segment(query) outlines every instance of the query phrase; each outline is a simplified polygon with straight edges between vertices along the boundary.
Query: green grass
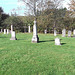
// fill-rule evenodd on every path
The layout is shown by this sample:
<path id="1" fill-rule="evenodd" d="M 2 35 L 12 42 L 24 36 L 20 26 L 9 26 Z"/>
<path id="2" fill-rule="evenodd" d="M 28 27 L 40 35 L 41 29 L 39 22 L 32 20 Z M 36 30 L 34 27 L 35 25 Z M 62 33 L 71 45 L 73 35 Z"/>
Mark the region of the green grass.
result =
<path id="1" fill-rule="evenodd" d="M 32 33 L 28 34 L 29 33 L 17 33 L 16 36 L 18 40 L 10 40 L 10 34 L 8 35 L 0 34 L 0 75 L 75 75 L 75 38 L 69 37 L 61 37 L 61 35 L 59 35 L 55 37 L 51 34 L 38 34 L 40 43 L 31 43 L 32 35 Z M 55 46 L 54 39 L 57 37 L 59 37 L 61 40 L 62 45 L 60 46 Z"/>

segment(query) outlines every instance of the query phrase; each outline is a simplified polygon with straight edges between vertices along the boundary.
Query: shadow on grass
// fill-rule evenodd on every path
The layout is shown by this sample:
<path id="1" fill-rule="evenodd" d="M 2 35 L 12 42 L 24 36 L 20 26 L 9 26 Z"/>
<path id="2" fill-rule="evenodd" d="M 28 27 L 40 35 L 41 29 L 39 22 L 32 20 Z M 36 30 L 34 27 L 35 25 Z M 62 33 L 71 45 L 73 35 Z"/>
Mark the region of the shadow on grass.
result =
<path id="1" fill-rule="evenodd" d="M 65 43 L 61 43 L 61 45 L 67 44 Z"/>
<path id="2" fill-rule="evenodd" d="M 48 40 L 44 41 L 39 41 L 39 43 L 48 42 L 53 41 L 55 40 Z"/>

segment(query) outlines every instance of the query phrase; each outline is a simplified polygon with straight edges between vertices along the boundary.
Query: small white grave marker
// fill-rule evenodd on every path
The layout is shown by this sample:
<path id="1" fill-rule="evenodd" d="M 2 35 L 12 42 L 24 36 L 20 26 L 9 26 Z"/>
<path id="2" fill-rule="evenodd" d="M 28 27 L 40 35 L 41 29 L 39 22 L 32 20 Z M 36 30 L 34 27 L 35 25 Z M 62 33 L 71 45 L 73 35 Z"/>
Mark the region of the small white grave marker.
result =
<path id="1" fill-rule="evenodd" d="M 47 30 L 44 30 L 44 33 L 47 34 Z"/>
<path id="2" fill-rule="evenodd" d="M 4 34 L 6 34 L 6 29 L 4 29 Z"/>
<path id="3" fill-rule="evenodd" d="M 54 31 L 54 36 L 58 35 L 57 34 L 57 31 L 55 29 Z"/>
<path id="4" fill-rule="evenodd" d="M 62 32 L 62 37 L 65 37 L 66 35 L 66 29 L 63 29 Z"/>
<path id="5" fill-rule="evenodd" d="M 61 45 L 60 40 L 59 38 L 55 38 L 55 45 Z"/>
<path id="6" fill-rule="evenodd" d="M 9 34 L 9 29 L 7 29 L 7 34 Z"/>
<path id="7" fill-rule="evenodd" d="M 16 37 L 15 31 L 12 31 L 10 40 L 17 40 Z"/>
<path id="8" fill-rule="evenodd" d="M 31 25 L 28 26 L 29 30 L 28 32 L 31 33 L 30 26 Z"/>
<path id="9" fill-rule="evenodd" d="M 69 30 L 68 33 L 68 37 L 71 37 L 71 30 Z"/>

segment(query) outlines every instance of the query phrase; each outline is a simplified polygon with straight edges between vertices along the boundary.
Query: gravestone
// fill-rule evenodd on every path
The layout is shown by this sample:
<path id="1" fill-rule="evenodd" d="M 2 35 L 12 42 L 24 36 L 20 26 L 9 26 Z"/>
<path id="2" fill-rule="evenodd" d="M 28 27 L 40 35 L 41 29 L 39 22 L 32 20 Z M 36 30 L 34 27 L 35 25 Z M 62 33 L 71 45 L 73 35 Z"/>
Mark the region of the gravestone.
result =
<path id="1" fill-rule="evenodd" d="M 75 37 L 75 28 L 73 31 L 73 37 Z"/>
<path id="2" fill-rule="evenodd" d="M 39 38 L 37 32 L 37 24 L 36 20 L 34 20 L 33 31 L 32 43 L 38 43 L 39 42 Z"/>
<path id="3" fill-rule="evenodd" d="M 15 31 L 12 31 L 10 40 L 17 40 L 16 37 Z"/>
<path id="4" fill-rule="evenodd" d="M 13 30 L 13 25 L 11 25 L 11 34 Z"/>
<path id="5" fill-rule="evenodd" d="M 3 32 L 1 28 L 1 34 Z"/>
<path id="6" fill-rule="evenodd" d="M 4 29 L 4 34 L 6 34 L 6 29 Z"/>
<path id="7" fill-rule="evenodd" d="M 60 40 L 59 38 L 55 38 L 55 45 L 61 45 Z"/>
<path id="8" fill-rule="evenodd" d="M 68 37 L 71 37 L 71 30 L 69 30 L 68 33 Z"/>
<path id="9" fill-rule="evenodd" d="M 47 34 L 47 30 L 48 29 L 44 30 L 44 33 Z"/>
<path id="10" fill-rule="evenodd" d="M 57 32 L 54 28 L 54 36 L 58 35 L 57 34 Z"/>
<path id="11" fill-rule="evenodd" d="M 63 29 L 62 32 L 62 37 L 65 37 L 66 35 L 66 29 Z"/>
<path id="12" fill-rule="evenodd" d="M 28 32 L 31 33 L 30 26 L 29 24 L 28 29 L 29 29 Z"/>
<path id="13" fill-rule="evenodd" d="M 7 34 L 9 34 L 9 29 L 7 29 Z"/>

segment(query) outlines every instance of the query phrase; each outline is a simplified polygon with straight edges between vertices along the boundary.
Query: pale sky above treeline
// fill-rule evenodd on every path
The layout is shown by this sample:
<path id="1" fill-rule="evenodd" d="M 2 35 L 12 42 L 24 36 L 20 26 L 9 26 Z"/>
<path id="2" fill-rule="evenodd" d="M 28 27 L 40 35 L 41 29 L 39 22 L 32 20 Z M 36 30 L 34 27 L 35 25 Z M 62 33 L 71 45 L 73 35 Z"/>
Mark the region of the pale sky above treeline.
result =
<path id="1" fill-rule="evenodd" d="M 15 8 L 19 7 L 23 5 L 22 3 L 18 2 L 18 0 L 0 0 L 0 7 L 2 7 L 4 11 L 4 13 L 9 14 L 10 14 L 13 8 Z M 63 3 L 63 7 L 69 8 L 68 7 L 69 0 L 65 0 Z M 21 8 L 22 11 L 20 11 L 21 16 L 23 13 L 23 10 Z M 17 13 L 18 13 L 18 12 L 17 11 Z"/>

